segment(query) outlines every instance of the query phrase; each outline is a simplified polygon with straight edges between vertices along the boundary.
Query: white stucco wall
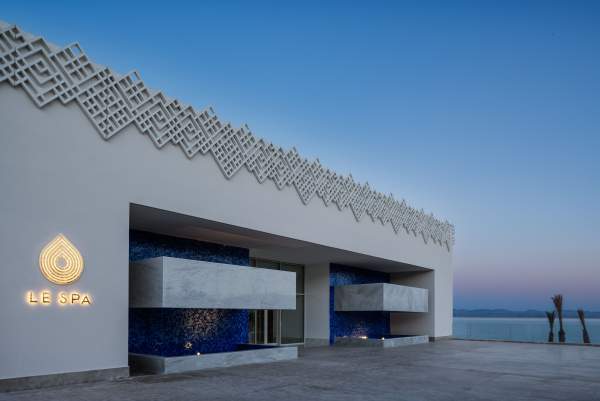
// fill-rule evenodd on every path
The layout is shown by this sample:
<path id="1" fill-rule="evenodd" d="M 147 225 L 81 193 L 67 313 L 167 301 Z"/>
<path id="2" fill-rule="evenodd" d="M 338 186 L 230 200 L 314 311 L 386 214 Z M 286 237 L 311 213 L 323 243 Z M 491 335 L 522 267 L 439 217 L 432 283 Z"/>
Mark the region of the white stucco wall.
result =
<path id="1" fill-rule="evenodd" d="M 405 233 L 395 234 L 390 226 L 372 221 L 367 215 L 358 223 L 348 208 L 342 213 L 333 205 L 327 207 L 317 198 L 304 206 L 292 187 L 279 191 L 270 180 L 260 185 L 251 174 L 243 169 L 230 180 L 225 179 L 211 156 L 198 156 L 190 160 L 176 147 L 169 145 L 160 150 L 155 148 L 151 141 L 131 126 L 109 141 L 104 141 L 74 102 L 66 106 L 56 102 L 39 110 L 22 90 L 0 83 L 0 186 L 2 193 L 0 204 L 0 252 L 3 256 L 2 279 L 0 283 L 0 319 L 3 327 L 0 345 L 0 378 L 4 378 L 127 366 L 128 253 L 129 203 L 136 203 L 388 259 L 449 272 L 451 253 L 446 248 Z M 26 290 L 60 289 L 47 282 L 39 272 L 37 260 L 40 249 L 58 233 L 63 233 L 78 247 L 85 260 L 85 270 L 80 280 L 66 289 L 76 289 L 93 295 L 94 304 L 86 309 L 52 306 L 32 308 L 23 301 Z"/>

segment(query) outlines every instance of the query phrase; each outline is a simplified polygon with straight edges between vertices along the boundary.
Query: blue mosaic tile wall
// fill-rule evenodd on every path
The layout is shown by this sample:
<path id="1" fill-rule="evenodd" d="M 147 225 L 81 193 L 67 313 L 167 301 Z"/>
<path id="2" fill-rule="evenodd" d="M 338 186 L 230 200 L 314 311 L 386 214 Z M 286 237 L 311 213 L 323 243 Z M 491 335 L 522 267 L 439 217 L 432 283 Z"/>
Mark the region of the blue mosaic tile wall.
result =
<path id="1" fill-rule="evenodd" d="M 238 344 L 248 343 L 248 310 L 204 309 L 164 308 L 131 308 L 129 316 L 129 352 L 136 353 L 158 355 L 166 357 L 188 355 L 193 355 L 199 352 L 203 354 L 210 353 L 235 351 Z"/>
<path id="2" fill-rule="evenodd" d="M 129 308 L 129 352 L 165 356 L 173 356 L 192 355 L 198 352 L 207 353 L 235 351 L 238 344 L 246 343 L 248 339 L 249 312 L 244 310 L 197 309 L 180 308 Z M 249 266 L 249 250 L 247 249 L 173 237 L 135 230 L 131 230 L 129 252 L 130 261 L 154 257 L 165 256 Z"/>
<path id="3" fill-rule="evenodd" d="M 249 249 L 174 237 L 136 230 L 130 230 L 129 235 L 129 260 L 134 261 L 149 258 L 163 256 L 174 257 L 188 259 L 249 266 Z"/>
<path id="4" fill-rule="evenodd" d="M 348 336 L 377 336 L 390 333 L 390 325 L 389 312 L 335 312 L 334 307 L 334 286 L 354 284 L 385 283 L 390 283 L 390 274 L 336 264 L 330 264 L 330 344 L 333 344 L 335 337 Z"/>

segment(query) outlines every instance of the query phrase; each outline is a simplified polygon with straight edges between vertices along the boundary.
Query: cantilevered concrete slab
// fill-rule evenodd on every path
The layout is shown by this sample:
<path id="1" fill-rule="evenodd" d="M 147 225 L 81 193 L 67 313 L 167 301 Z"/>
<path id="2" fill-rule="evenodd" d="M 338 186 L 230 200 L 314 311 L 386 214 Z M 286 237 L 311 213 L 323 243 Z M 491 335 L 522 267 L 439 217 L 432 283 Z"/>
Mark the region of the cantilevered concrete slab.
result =
<path id="1" fill-rule="evenodd" d="M 171 357 L 165 357 L 153 355 L 133 354 L 129 354 L 129 362 L 132 369 L 138 373 L 145 373 L 164 374 L 188 372 L 200 370 L 229 367 L 243 365 L 291 360 L 298 358 L 298 349 L 295 345 L 285 347 L 268 347 L 229 352 Z"/>
<path id="2" fill-rule="evenodd" d="M 254 309 L 296 309 L 296 290 L 295 273 L 291 272 L 274 270 L 167 257 L 160 257 L 143 260 L 130 264 L 130 307 L 139 308 L 161 308 Z"/>
<path id="3" fill-rule="evenodd" d="M 335 342 L 336 347 L 337 346 L 366 347 L 389 348 L 419 344 L 424 344 L 429 342 L 429 337 L 425 335 L 415 336 L 407 335 L 405 336 L 398 336 L 374 338 L 368 338 L 364 336 L 353 337 L 336 337 Z"/>
<path id="4" fill-rule="evenodd" d="M 348 311 L 378 311 L 401 312 L 428 312 L 428 290 L 426 289 L 405 286 L 385 283 L 376 283 L 374 284 L 368 284 L 348 285 L 335 287 L 335 310 L 339 312 Z"/>

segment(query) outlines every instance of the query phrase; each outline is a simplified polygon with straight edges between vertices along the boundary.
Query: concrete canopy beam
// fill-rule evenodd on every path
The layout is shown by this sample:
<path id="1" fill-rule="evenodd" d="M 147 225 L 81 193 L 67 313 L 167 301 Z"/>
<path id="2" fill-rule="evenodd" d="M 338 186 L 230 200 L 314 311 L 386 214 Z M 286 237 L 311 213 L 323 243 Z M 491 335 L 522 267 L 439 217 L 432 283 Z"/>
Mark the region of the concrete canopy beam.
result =
<path id="1" fill-rule="evenodd" d="M 143 260 L 130 264 L 130 307 L 139 308 L 190 308 L 221 309 L 296 309 L 296 292 L 295 273 L 265 269 L 167 257 L 160 257 Z"/>
<path id="2" fill-rule="evenodd" d="M 428 312 L 428 290 L 426 289 L 383 283 L 376 283 L 374 284 L 368 284 L 348 285 L 335 287 L 335 310 L 339 312 L 348 311 L 378 311 L 401 312 Z"/>

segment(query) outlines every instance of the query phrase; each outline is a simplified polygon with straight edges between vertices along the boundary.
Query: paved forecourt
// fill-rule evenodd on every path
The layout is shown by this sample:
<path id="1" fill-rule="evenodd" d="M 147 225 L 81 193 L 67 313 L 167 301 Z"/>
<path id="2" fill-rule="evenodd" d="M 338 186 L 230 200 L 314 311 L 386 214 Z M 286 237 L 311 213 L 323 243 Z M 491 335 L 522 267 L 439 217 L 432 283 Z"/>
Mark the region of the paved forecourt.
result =
<path id="1" fill-rule="evenodd" d="M 131 400 L 287 400 L 482 400 L 600 400 L 600 347 L 595 347 L 449 340 L 407 347 L 390 349 L 333 347 L 304 349 L 299 360 L 212 370 L 194 373 L 157 376 L 141 376 L 115 382 L 104 382 L 0 394 L 0 400 L 53 401 L 84 400 L 88 401 Z"/>

